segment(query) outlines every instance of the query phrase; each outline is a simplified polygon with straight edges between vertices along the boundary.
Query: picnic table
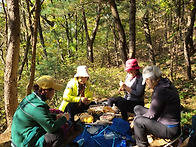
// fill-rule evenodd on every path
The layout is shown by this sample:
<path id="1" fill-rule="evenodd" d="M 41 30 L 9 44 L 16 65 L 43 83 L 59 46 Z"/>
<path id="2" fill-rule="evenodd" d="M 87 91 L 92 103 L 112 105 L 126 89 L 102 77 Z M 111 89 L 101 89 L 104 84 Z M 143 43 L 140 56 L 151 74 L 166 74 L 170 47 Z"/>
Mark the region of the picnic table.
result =
<path id="1" fill-rule="evenodd" d="M 134 141 L 132 138 L 130 127 L 130 123 L 122 119 L 120 114 L 116 114 L 113 109 L 110 108 L 112 107 L 101 105 L 94 105 L 89 108 L 86 113 L 87 113 L 93 116 L 93 118 L 94 118 L 92 122 L 83 122 L 84 125 L 82 125 L 84 128 L 83 132 L 74 139 L 74 142 L 78 142 L 80 146 L 90 147 L 91 146 L 98 147 L 107 146 L 114 147 L 120 146 L 121 142 L 126 139 L 127 140 L 131 140 L 133 143 Z"/>

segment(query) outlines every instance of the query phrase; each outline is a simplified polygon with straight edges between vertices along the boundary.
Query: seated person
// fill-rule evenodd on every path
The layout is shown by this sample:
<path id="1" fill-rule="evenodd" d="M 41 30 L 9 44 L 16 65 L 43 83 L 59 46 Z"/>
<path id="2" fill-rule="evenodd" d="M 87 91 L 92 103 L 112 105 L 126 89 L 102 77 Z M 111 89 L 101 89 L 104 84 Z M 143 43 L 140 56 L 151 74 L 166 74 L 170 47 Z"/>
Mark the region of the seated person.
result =
<path id="1" fill-rule="evenodd" d="M 63 129 L 62 131 L 61 126 L 65 124 L 70 117 L 68 113 L 56 115 L 57 114 L 50 114 L 49 107 L 45 102 L 46 100 L 50 100 L 54 97 L 55 90 L 60 90 L 62 89 L 62 85 L 57 84 L 52 77 L 48 76 L 42 76 L 37 80 L 35 85 L 34 86 L 34 92 L 24 98 L 19 105 L 13 117 L 11 129 L 11 141 L 12 146 L 22 147 L 27 146 L 46 146 L 57 147 L 61 146 L 63 142 L 64 136 Z"/>
<path id="2" fill-rule="evenodd" d="M 114 103 L 120 110 L 122 115 L 122 117 L 125 121 L 126 120 L 128 119 L 127 112 L 129 112 L 133 113 L 133 109 L 136 105 L 140 105 L 144 106 L 144 93 L 145 87 L 146 86 L 142 85 L 142 75 L 139 70 L 140 68 L 138 64 L 136 59 L 130 59 L 126 61 L 126 65 L 125 70 L 127 73 L 124 83 L 120 85 L 119 91 L 125 91 L 125 93 L 124 97 L 118 96 L 120 97 L 113 97 L 108 99 L 108 105 L 112 107 Z"/>
<path id="3" fill-rule="evenodd" d="M 180 113 L 180 101 L 178 93 L 176 89 L 168 78 L 163 78 L 160 70 L 157 66 L 153 65 L 154 66 L 148 66 L 143 69 L 143 80 L 142 84 L 148 83 L 147 84 L 150 88 L 154 90 L 152 94 L 151 103 L 150 108 L 148 109 L 142 106 L 135 106 L 134 111 L 136 116 L 135 117 L 133 123 L 134 130 L 136 142 L 137 146 L 141 147 L 145 147 L 149 145 L 147 138 L 147 134 L 151 134 L 156 137 L 161 138 L 168 139 L 172 139 L 180 135 L 181 130 L 180 125 L 181 116 Z"/>
<path id="4" fill-rule="evenodd" d="M 88 109 L 90 104 L 92 104 L 93 95 L 91 90 L 90 88 L 90 84 L 89 80 L 90 74 L 89 76 L 88 70 L 86 66 L 78 66 L 77 68 L 77 72 L 74 77 L 74 78 L 69 81 L 63 95 L 63 101 L 62 101 L 60 106 L 59 109 L 64 112 L 68 112 L 70 114 L 71 118 L 71 120 L 75 126 L 74 115 L 80 113 L 81 113 Z"/>

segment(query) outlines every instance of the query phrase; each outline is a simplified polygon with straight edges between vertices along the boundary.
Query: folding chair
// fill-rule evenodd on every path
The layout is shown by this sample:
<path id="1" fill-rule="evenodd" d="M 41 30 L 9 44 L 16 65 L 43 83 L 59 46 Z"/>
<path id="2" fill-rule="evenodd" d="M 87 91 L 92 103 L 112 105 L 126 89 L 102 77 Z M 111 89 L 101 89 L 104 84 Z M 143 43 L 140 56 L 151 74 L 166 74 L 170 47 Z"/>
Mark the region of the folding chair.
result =
<path id="1" fill-rule="evenodd" d="M 167 141 L 164 139 L 165 142 L 167 142 L 166 145 L 162 146 L 164 147 L 168 147 L 169 146 L 173 147 L 172 144 L 178 140 L 178 138 L 179 140 L 183 133 L 182 129 L 180 135 L 176 137 L 176 138 L 169 141 Z"/>

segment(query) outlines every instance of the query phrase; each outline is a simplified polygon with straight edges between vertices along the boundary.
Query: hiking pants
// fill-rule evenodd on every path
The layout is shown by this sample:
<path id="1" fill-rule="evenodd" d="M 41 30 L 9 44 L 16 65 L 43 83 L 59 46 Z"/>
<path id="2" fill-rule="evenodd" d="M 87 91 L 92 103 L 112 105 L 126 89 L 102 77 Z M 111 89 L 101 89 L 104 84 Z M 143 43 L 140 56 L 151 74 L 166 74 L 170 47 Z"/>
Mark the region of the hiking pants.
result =
<path id="1" fill-rule="evenodd" d="M 123 119 L 127 121 L 128 117 L 127 112 L 129 112 L 133 113 L 133 110 L 136 105 L 139 105 L 144 106 L 144 102 L 142 101 L 136 101 L 126 100 L 125 98 L 119 97 L 113 97 L 109 99 L 108 100 L 108 105 L 111 106 L 112 106 L 114 102 L 116 106 L 120 109 L 122 116 Z"/>
<path id="2" fill-rule="evenodd" d="M 180 134 L 180 125 L 178 125 L 175 127 L 170 127 L 169 125 L 165 125 L 153 119 L 152 119 L 142 116 L 148 109 L 141 106 L 136 106 L 134 109 L 136 116 L 134 119 L 134 130 L 136 142 L 137 145 L 141 147 L 144 147 L 149 145 L 147 138 L 147 135 L 151 134 L 156 137 L 161 138 L 168 139 L 172 139 L 176 137 Z"/>
<path id="3" fill-rule="evenodd" d="M 44 137 L 44 141 L 43 146 L 46 147 L 61 147 L 64 140 L 64 133 L 62 129 L 60 127 L 58 130 L 53 133 L 46 133 Z"/>

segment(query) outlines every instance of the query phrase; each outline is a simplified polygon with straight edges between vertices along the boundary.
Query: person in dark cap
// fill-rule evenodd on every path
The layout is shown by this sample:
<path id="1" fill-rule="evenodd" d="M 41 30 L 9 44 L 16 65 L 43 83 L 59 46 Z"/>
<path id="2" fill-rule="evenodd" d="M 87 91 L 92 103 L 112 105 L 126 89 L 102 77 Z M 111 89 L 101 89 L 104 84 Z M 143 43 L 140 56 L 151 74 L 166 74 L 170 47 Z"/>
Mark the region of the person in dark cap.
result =
<path id="1" fill-rule="evenodd" d="M 144 95 L 145 85 L 142 85 L 142 75 L 139 70 L 140 68 L 136 59 L 128 59 L 126 62 L 125 70 L 127 73 L 125 80 L 125 82 L 120 81 L 119 85 L 120 85 L 118 92 L 122 91 L 126 92 L 125 93 L 124 97 L 118 96 L 120 97 L 115 97 L 109 98 L 107 102 L 109 106 L 113 107 L 113 104 L 119 108 L 121 112 L 122 116 L 123 119 L 126 120 L 128 119 L 127 112 L 129 112 L 133 113 L 133 109 L 136 105 L 140 105 L 144 106 Z"/>
<path id="2" fill-rule="evenodd" d="M 54 96 L 55 90 L 60 90 L 64 87 L 63 86 L 55 82 L 53 77 L 46 75 L 41 77 L 36 81 L 36 82 L 34 86 L 34 92 L 24 98 L 21 102 L 16 110 L 14 115 L 13 117 L 11 129 L 11 145 L 15 147 L 27 147 L 25 146 L 33 147 L 37 147 L 35 146 L 42 147 L 48 146 L 53 147 L 59 147 L 63 144 L 64 134 L 63 130 L 61 128 L 70 118 L 69 114 L 68 113 L 60 114 L 51 114 L 49 110 L 49 107 L 45 101 L 47 100 L 51 100 Z"/>

